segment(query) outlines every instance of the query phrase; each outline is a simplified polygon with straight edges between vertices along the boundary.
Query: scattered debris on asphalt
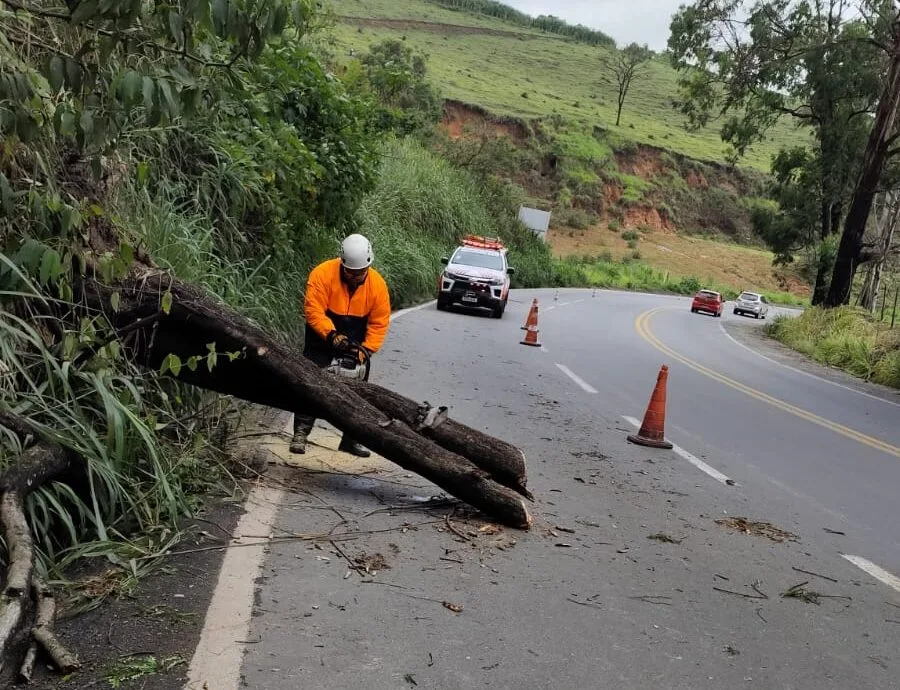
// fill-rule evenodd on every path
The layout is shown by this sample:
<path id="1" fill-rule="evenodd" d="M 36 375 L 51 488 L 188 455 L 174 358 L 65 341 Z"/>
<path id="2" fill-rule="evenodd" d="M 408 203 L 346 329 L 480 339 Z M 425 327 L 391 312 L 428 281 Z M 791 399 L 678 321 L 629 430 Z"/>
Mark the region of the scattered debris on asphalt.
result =
<path id="1" fill-rule="evenodd" d="M 632 596 L 628 598 L 631 599 L 641 601 L 652 604 L 671 606 L 669 601 L 672 597 L 664 595 L 640 595 L 638 596 Z"/>
<path id="2" fill-rule="evenodd" d="M 731 645 L 725 645 L 723 651 L 727 654 L 731 656 L 737 656 L 741 652 Z"/>
<path id="3" fill-rule="evenodd" d="M 369 555 L 363 552 L 353 558 L 353 563 L 361 570 L 368 574 L 374 574 L 381 570 L 390 569 L 390 567 L 383 555 L 379 553 Z"/>
<path id="4" fill-rule="evenodd" d="M 823 528 L 823 530 L 827 533 L 836 535 L 845 536 L 845 532 L 842 531 L 832 530 L 828 528 Z"/>
<path id="5" fill-rule="evenodd" d="M 794 571 L 813 576 L 829 581 L 833 583 L 838 583 L 838 580 L 834 578 L 811 571 L 792 566 L 792 568 Z"/>
<path id="6" fill-rule="evenodd" d="M 792 598 L 799 599 L 807 603 L 819 605 L 822 598 L 828 598 L 852 600 L 852 597 L 841 595 L 827 595 L 811 590 L 806 589 L 806 585 L 810 583 L 806 581 L 791 587 L 786 591 L 781 594 L 781 598 Z"/>
<path id="7" fill-rule="evenodd" d="M 404 680 L 408 683 L 414 686 L 418 685 L 415 679 L 413 674 L 408 673 L 404 675 Z"/>
<path id="8" fill-rule="evenodd" d="M 604 606 L 591 600 L 595 598 L 600 595 L 593 595 L 585 601 L 580 601 L 577 599 L 571 597 L 567 597 L 567 601 L 583 606 L 600 609 Z"/>
<path id="9" fill-rule="evenodd" d="M 780 543 L 786 541 L 798 541 L 799 537 L 794 534 L 763 521 L 752 521 L 742 517 L 728 517 L 714 520 L 716 524 L 742 533 L 765 537 L 775 542 Z"/>
<path id="10" fill-rule="evenodd" d="M 749 586 L 754 590 L 755 594 L 753 594 L 726 589 L 714 586 L 713 590 L 724 593 L 750 599 L 770 599 L 760 588 L 761 582 L 757 581 Z"/>
<path id="11" fill-rule="evenodd" d="M 648 539 L 656 541 L 663 543 L 680 544 L 682 543 L 683 539 L 677 539 L 671 536 L 664 533 L 656 533 L 654 534 L 648 535 Z"/>
<path id="12" fill-rule="evenodd" d="M 562 532 L 570 533 L 574 534 L 575 533 L 575 529 L 565 526 L 560 525 L 556 525 L 555 528 L 556 529 Z"/>
<path id="13" fill-rule="evenodd" d="M 455 613 L 459 613 L 463 611 L 463 606 L 459 604 L 452 603 L 447 601 L 442 601 L 442 605 L 449 610 Z"/>

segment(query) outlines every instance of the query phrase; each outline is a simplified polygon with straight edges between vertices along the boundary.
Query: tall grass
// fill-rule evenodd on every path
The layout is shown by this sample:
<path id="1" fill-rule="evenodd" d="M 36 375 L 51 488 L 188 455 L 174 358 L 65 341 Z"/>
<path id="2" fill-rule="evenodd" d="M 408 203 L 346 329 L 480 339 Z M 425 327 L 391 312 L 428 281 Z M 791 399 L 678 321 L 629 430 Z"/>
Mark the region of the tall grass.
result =
<path id="1" fill-rule="evenodd" d="M 768 328 L 769 334 L 786 345 L 822 363 L 839 368 L 860 378 L 900 389 L 900 330 L 893 330 L 873 320 L 872 315 L 864 310 L 853 307 L 842 307 L 830 310 L 812 307 L 796 318 L 777 317 Z"/>
<path id="2" fill-rule="evenodd" d="M 516 207 L 512 200 L 494 196 L 468 171 L 454 167 L 447 161 L 411 139 L 389 141 L 384 145 L 381 169 L 376 187 L 363 201 L 358 213 L 359 230 L 373 241 L 377 268 L 385 275 L 394 306 L 403 306 L 433 295 L 441 268 L 440 257 L 450 253 L 464 234 L 501 236 L 510 249 L 509 261 L 516 269 L 515 284 L 523 288 L 549 284 L 552 279 L 552 262 L 547 246 L 516 221 Z"/>
<path id="3" fill-rule="evenodd" d="M 81 320 L 78 329 L 57 333 L 42 327 L 42 318 L 0 309 L 0 409 L 24 417 L 35 435 L 72 451 L 83 463 L 75 478 L 41 487 L 28 497 L 26 508 L 44 569 L 53 563 L 60 567 L 80 555 L 105 556 L 117 560 L 118 549 L 136 534 L 150 535 L 165 525 L 172 527 L 194 507 L 191 496 L 211 485 L 218 476 L 206 462 L 201 473 L 197 471 L 203 444 L 189 438 L 183 415 L 193 409 L 197 397 L 192 392 L 137 369 L 123 357 L 110 329 L 101 317 Z M 13 434 L 0 433 L 0 473 L 14 465 L 23 449 Z M 40 300 L 37 289 L 25 283 L 25 292 L 18 294 Z"/>
<path id="4" fill-rule="evenodd" d="M 302 325 L 302 311 L 299 299 L 312 261 L 299 252 L 289 257 L 257 254 L 248 247 L 242 251 L 223 252 L 221 240 L 207 218 L 195 210 L 190 204 L 180 203 L 162 191 L 153 196 L 146 190 L 129 186 L 121 191 L 116 202 L 115 217 L 124 235 L 136 236 L 156 262 L 183 280 L 202 287 L 260 325 L 289 336 L 298 335 Z"/>

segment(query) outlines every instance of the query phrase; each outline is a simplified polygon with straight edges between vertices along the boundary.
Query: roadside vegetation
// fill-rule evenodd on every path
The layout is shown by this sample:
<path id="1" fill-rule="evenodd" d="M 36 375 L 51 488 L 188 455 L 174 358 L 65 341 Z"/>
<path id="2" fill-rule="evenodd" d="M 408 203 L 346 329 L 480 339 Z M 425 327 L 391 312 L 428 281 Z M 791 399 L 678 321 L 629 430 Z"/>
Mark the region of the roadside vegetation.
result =
<path id="1" fill-rule="evenodd" d="M 865 380 L 900 389 L 900 328 L 891 329 L 889 324 L 874 319 L 871 313 L 862 308 L 846 306 L 829 310 L 818 307 L 807 309 L 798 317 L 777 317 L 767 328 L 770 335 L 786 345 L 826 365 L 836 367 Z"/>
<path id="2" fill-rule="evenodd" d="M 127 360 L 105 313 L 85 313 L 75 291 L 88 274 L 112 285 L 136 263 L 152 263 L 204 288 L 275 335 L 300 346 L 303 288 L 311 266 L 336 254 L 340 237 L 355 230 L 370 234 L 375 244 L 376 267 L 386 275 L 395 307 L 433 295 L 440 259 L 467 232 L 499 235 L 510 245 L 520 287 L 551 284 L 554 266 L 547 247 L 516 222 L 518 189 L 440 156 L 431 136 L 441 112 L 440 93 L 429 84 L 426 61 L 398 41 L 372 45 L 338 75 L 316 49 L 314 3 L 276 3 L 263 14 L 234 3 L 198 2 L 179 13 L 168 3 L 79 3 L 73 14 L 0 8 L 0 478 L 12 476 L 34 449 L 47 442 L 79 459 L 76 475 L 29 488 L 25 511 L 34 537 L 39 573 L 55 584 L 69 584 L 68 606 L 90 606 L 107 596 L 127 592 L 181 539 L 183 526 L 212 496 L 230 496 L 238 489 L 233 474 L 245 470 L 229 462 L 230 436 L 246 416 L 246 406 L 178 383 L 180 368 L 215 367 L 223 355 L 212 348 L 185 361 L 168 359 L 162 371 L 149 371 Z M 90 561 L 103 584 L 67 583 L 72 567 Z M 3 544 L 0 567 L 10 563 Z"/>

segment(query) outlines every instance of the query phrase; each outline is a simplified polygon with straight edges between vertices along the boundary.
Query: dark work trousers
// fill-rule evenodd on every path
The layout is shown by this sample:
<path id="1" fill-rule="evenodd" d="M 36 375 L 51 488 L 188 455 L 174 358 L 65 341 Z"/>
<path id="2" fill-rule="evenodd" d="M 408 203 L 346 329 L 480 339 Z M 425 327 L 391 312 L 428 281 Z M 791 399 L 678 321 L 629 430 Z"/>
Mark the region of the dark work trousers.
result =
<path id="1" fill-rule="evenodd" d="M 302 412 L 295 412 L 293 429 L 295 435 L 300 433 L 307 437 L 311 431 L 317 418 L 315 415 L 306 414 Z M 319 353 L 309 353 L 304 351 L 305 356 L 321 368 L 324 368 L 331 364 L 332 357 L 330 355 L 327 359 L 316 355 Z M 349 444 L 355 441 L 345 433 L 342 439 L 342 444 Z M 366 371 L 365 380 L 368 380 L 370 371 Z"/>

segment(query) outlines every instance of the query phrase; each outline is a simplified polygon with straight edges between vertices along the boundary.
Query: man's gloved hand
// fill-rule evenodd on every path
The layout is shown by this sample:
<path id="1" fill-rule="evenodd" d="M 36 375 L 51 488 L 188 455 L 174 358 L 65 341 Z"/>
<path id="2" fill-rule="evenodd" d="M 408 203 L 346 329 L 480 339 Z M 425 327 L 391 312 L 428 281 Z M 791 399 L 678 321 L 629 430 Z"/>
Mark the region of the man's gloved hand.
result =
<path id="1" fill-rule="evenodd" d="M 330 346 L 338 353 L 346 353 L 350 351 L 351 347 L 351 342 L 348 337 L 333 330 L 328 336 L 327 340 Z"/>
<path id="2" fill-rule="evenodd" d="M 354 353 L 358 361 L 361 365 L 365 364 L 371 355 L 367 349 L 362 346 L 355 347 Z"/>

